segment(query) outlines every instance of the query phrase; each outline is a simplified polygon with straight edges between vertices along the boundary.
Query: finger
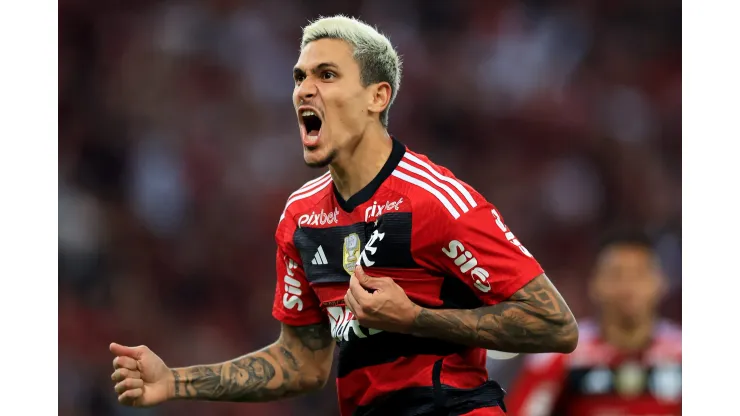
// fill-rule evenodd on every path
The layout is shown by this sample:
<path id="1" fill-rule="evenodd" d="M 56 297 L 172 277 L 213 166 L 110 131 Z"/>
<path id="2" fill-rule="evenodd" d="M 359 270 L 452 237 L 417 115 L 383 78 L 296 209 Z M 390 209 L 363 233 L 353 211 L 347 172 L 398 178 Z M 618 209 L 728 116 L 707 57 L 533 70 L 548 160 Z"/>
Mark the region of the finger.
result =
<path id="1" fill-rule="evenodd" d="M 122 394 L 128 390 L 139 389 L 137 388 L 142 388 L 144 384 L 143 380 L 139 379 L 128 378 L 115 385 L 115 390 L 119 395 Z"/>
<path id="2" fill-rule="evenodd" d="M 143 388 L 138 388 L 136 389 L 128 390 L 124 392 L 118 396 L 118 400 L 121 404 L 128 405 L 134 405 L 139 398 L 143 395 Z"/>
<path id="3" fill-rule="evenodd" d="M 124 368 L 119 368 L 111 375 L 111 379 L 116 382 L 120 382 L 127 378 L 131 378 L 140 379 L 142 374 L 138 371 L 134 371 Z"/>
<path id="4" fill-rule="evenodd" d="M 345 296 L 345 303 L 350 309 L 352 313 L 356 316 L 357 316 L 359 315 L 357 314 L 362 312 L 362 308 L 355 298 L 353 294 L 348 290 L 346 295 Z"/>
<path id="5" fill-rule="evenodd" d="M 132 347 L 125 346 L 115 343 L 111 343 L 109 347 L 110 351 L 115 355 L 120 356 L 127 356 L 133 358 L 137 360 L 141 359 L 141 357 L 146 347 L 142 346 Z"/>
<path id="6" fill-rule="evenodd" d="M 361 286 L 366 289 L 371 289 L 376 290 L 381 288 L 382 284 L 382 278 L 378 278 L 371 276 L 367 275 L 361 265 L 357 264 L 355 268 L 354 273 L 358 280 Z"/>
<path id="7" fill-rule="evenodd" d="M 130 357 L 123 356 L 119 356 L 113 359 L 113 365 L 114 369 L 125 368 L 133 371 L 138 370 L 137 361 Z"/>
<path id="8" fill-rule="evenodd" d="M 367 290 L 362 287 L 360 283 L 358 278 L 353 274 L 350 279 L 349 290 L 354 297 L 356 301 L 361 304 L 368 300 L 371 295 Z"/>

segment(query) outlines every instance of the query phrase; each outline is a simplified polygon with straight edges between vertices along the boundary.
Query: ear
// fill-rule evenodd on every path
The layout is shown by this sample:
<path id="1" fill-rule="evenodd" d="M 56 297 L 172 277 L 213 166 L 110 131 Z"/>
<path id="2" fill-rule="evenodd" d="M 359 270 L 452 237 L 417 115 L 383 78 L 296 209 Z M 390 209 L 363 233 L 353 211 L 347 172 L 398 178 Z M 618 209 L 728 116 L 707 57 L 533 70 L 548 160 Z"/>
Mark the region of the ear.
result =
<path id="1" fill-rule="evenodd" d="M 369 100 L 368 111 L 379 114 L 387 108 L 390 103 L 392 92 L 392 88 L 388 82 L 380 82 L 380 83 L 369 85 L 369 91 L 370 95 Z"/>

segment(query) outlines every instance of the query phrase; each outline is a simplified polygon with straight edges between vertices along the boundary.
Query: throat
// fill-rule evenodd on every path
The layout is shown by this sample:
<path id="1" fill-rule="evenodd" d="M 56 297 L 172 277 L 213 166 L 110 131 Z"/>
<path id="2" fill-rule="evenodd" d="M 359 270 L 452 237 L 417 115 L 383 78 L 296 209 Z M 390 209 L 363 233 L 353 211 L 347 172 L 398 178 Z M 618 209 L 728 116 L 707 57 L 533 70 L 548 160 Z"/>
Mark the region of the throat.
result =
<path id="1" fill-rule="evenodd" d="M 625 325 L 615 322 L 603 322 L 601 331 L 603 339 L 609 344 L 625 352 L 635 352 L 643 349 L 649 346 L 653 339 L 654 322 L 651 320 L 630 325 Z"/>
<path id="2" fill-rule="evenodd" d="M 343 208 L 348 211 L 352 211 L 354 203 L 360 204 L 371 197 L 382 183 L 390 174 L 397 163 L 392 154 L 400 152 L 402 157 L 404 147 L 387 136 L 378 139 L 367 137 L 362 139 L 358 145 L 350 151 L 340 153 L 330 167 L 335 189 L 335 194 L 341 202 L 354 202 L 346 204 Z M 397 152 L 395 147 L 400 147 Z"/>

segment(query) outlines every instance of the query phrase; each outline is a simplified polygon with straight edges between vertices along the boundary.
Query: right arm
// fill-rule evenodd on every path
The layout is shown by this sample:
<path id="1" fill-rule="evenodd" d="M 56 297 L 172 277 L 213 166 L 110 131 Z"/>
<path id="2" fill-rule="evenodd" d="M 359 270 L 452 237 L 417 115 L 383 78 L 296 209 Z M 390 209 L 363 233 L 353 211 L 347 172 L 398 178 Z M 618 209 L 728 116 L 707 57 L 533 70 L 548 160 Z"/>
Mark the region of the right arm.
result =
<path id="1" fill-rule="evenodd" d="M 267 401 L 296 396 L 318 390 L 326 384 L 330 373 L 335 342 L 331 334 L 327 317 L 319 306 L 320 302 L 311 288 L 301 265 L 296 261 L 299 257 L 293 247 L 280 242 L 290 239 L 278 237 L 278 249 L 276 255 L 277 282 L 273 305 L 273 316 L 282 323 L 281 335 L 276 342 L 260 350 L 223 363 L 172 369 L 168 392 L 168 398 L 219 401 L 254 402 Z"/>
<path id="2" fill-rule="evenodd" d="M 143 407 L 156 405 L 168 399 L 185 399 L 219 401 L 254 402 L 275 400 L 307 393 L 322 388 L 329 377 L 335 343 L 331 335 L 327 316 L 320 307 L 320 302 L 310 285 L 300 264 L 296 259 L 300 258 L 294 247 L 284 243 L 287 238 L 281 238 L 279 228 L 276 261 L 278 276 L 273 306 L 273 316 L 282 323 L 281 335 L 276 342 L 260 350 L 223 363 L 171 369 L 155 354 L 145 346 L 129 347 L 114 343 L 109 348 L 116 357 L 113 362 L 114 372 L 111 377 L 116 384 L 115 388 L 120 404 Z"/>
<path id="3" fill-rule="evenodd" d="M 223 363 L 172 369 L 169 392 L 169 397 L 175 399 L 191 399 L 217 401 L 252 402 L 267 401 L 296 396 L 321 389 L 326 383 L 330 373 L 334 347 L 334 341 L 330 334 L 327 322 L 304 326 L 291 326 L 283 323 L 280 338 L 273 344 L 263 349 Z"/>

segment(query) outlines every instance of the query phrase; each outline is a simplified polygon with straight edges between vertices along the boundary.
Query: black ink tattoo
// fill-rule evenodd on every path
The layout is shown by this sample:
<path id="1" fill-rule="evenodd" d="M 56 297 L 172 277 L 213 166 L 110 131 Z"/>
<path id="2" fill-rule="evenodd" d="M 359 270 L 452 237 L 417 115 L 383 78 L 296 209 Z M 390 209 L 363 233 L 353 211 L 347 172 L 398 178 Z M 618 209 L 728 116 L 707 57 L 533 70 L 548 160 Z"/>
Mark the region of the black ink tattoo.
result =
<path id="1" fill-rule="evenodd" d="M 320 351 L 326 348 L 334 342 L 334 340 L 331 335 L 329 326 L 324 324 L 317 325 L 313 325 L 298 327 L 292 327 L 291 329 L 304 347 L 312 351 Z"/>
<path id="2" fill-rule="evenodd" d="M 264 349 L 224 363 L 205 366 L 197 366 L 172 370 L 175 382 L 174 394 L 176 398 L 221 401 L 246 402 L 265 401 L 294 396 L 320 388 L 325 384 L 330 369 L 334 344 L 327 322 L 322 324 L 299 327 L 284 325 L 282 334 L 278 342 Z"/>
<path id="3" fill-rule="evenodd" d="M 565 302 L 546 276 L 541 274 L 507 300 L 496 305 L 483 307 L 472 310 L 431 310 L 423 308 L 415 320 L 411 332 L 418 336 L 433 337 L 468 345 L 503 351 L 526 353 L 559 352 L 571 353 L 577 344 L 578 336 L 577 323 Z"/>
<path id="4" fill-rule="evenodd" d="M 175 392 L 174 390 L 175 397 L 180 397 L 180 376 L 177 370 L 171 370 L 174 378 L 174 386 Z"/>

